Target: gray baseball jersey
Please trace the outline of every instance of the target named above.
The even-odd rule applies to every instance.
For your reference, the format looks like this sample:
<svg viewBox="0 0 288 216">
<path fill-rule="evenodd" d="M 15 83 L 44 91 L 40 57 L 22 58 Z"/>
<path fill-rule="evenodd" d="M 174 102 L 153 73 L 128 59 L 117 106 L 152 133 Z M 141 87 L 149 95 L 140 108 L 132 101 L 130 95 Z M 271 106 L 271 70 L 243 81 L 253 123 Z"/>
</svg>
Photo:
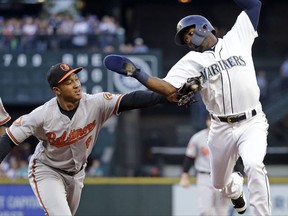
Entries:
<svg viewBox="0 0 288 216">
<path fill-rule="evenodd" d="M 0 126 L 8 122 L 11 118 L 10 116 L 6 111 L 2 102 L 1 97 L 0 99 Z"/>
<path fill-rule="evenodd" d="M 33 135 L 39 139 L 39 143 L 36 148 L 35 153 L 35 158 L 52 167 L 56 167 L 63 170 L 71 172 L 77 172 L 86 162 L 87 158 L 91 152 L 103 123 L 117 111 L 117 104 L 120 98 L 120 95 L 113 95 L 109 93 L 100 93 L 93 95 L 83 94 L 82 98 L 75 114 L 71 120 L 60 112 L 56 98 L 54 98 L 30 113 L 30 114 L 22 116 L 14 122 L 8 130 L 8 134 L 15 144 L 19 144 L 32 135 Z"/>
<path fill-rule="evenodd" d="M 195 158 L 195 161 L 194 166 L 197 171 L 200 171 L 210 173 L 210 167 L 209 152 L 208 148 L 207 141 L 209 130 L 207 129 L 203 129 L 192 136 L 189 141 L 186 150 L 186 156 L 193 158 Z"/>
<path fill-rule="evenodd" d="M 7 134 L 16 145 L 19 144 L 32 135 L 38 138 L 39 142 L 30 160 L 29 167 L 29 180 L 32 188 L 46 214 L 53 215 L 75 215 L 79 203 L 85 174 L 84 171 L 86 165 L 87 159 L 91 152 L 101 128 L 106 120 L 113 115 L 117 115 L 118 105 L 123 95 L 118 95 L 107 93 L 99 93 L 92 95 L 83 93 L 77 110 L 71 120 L 66 116 L 62 114 L 58 106 L 56 97 L 34 110 L 30 113 L 22 116 L 14 122 L 7 130 Z M 69 205 L 69 209 L 64 207 Z M 50 194 L 53 189 L 53 195 Z"/>
</svg>

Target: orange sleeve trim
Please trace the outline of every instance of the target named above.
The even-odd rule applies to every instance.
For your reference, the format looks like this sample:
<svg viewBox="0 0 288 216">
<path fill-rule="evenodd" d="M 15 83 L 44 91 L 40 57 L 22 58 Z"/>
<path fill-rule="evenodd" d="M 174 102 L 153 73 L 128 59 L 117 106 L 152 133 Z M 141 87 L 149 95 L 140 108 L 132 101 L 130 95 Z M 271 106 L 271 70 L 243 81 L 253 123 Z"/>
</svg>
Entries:
<svg viewBox="0 0 288 216">
<path fill-rule="evenodd" d="M 114 108 L 113 113 L 115 115 L 119 113 L 117 112 L 119 107 L 120 102 L 123 96 L 122 94 L 117 100 Z"/>
<path fill-rule="evenodd" d="M 8 122 L 11 118 L 9 115 L 7 118 L 6 118 L 2 121 L 0 121 L 0 126 Z"/>
<path fill-rule="evenodd" d="M 14 137 L 9 128 L 5 130 L 7 131 L 6 132 L 10 138 L 15 144 L 19 145 L 20 143 L 21 142 L 17 141 L 18 140 Z"/>
</svg>

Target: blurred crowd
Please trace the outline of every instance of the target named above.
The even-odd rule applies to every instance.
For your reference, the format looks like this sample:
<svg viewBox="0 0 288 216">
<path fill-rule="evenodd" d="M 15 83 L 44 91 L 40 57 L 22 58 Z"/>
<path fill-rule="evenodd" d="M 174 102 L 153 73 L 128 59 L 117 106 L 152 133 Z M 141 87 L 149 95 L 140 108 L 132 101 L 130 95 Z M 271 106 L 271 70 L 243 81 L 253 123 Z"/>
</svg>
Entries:
<svg viewBox="0 0 288 216">
<path fill-rule="evenodd" d="M 68 15 L 54 14 L 48 18 L 42 18 L 27 16 L 20 18 L 13 17 L 9 18 L 0 17 L 0 51 L 34 51 L 41 52 L 49 50 L 70 49 L 84 49 L 87 51 L 96 51 L 111 52 L 120 50 L 124 52 L 147 52 L 148 48 L 144 43 L 143 38 L 137 37 L 130 43 L 126 43 L 125 30 L 114 17 L 106 15 L 99 19 L 96 15 L 80 16 L 75 17 Z"/>
</svg>

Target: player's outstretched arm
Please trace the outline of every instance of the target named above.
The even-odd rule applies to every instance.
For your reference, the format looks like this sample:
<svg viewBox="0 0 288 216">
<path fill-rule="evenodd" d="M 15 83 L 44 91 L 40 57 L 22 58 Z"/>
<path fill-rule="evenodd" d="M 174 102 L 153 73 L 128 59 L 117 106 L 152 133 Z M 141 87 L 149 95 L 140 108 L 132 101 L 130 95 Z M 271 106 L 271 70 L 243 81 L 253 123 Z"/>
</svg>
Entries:
<svg viewBox="0 0 288 216">
<path fill-rule="evenodd" d="M 259 21 L 260 12 L 262 3 L 258 0 L 234 0 L 237 5 L 246 12 L 249 17 L 252 24 L 255 30 L 257 30 L 258 25 Z"/>
<path fill-rule="evenodd" d="M 149 75 L 139 67 L 130 60 L 127 58 L 123 56 L 112 54 L 111 55 L 107 55 L 104 59 L 104 64 L 106 68 L 117 73 L 127 76 L 130 76 L 135 78 L 141 83 L 149 89 L 153 91 L 163 95 L 167 97 L 171 95 L 177 91 L 177 89 L 169 83 L 157 77 L 151 76 Z"/>
<path fill-rule="evenodd" d="M 153 106 L 159 104 L 165 104 L 169 103 L 168 99 L 166 99 L 166 97 L 160 94 L 156 93 L 152 91 L 144 91 L 138 90 L 140 91 L 136 91 L 129 93 L 125 94 L 122 98 L 120 102 L 118 112 L 120 112 L 135 109 L 145 108 Z"/>
</svg>

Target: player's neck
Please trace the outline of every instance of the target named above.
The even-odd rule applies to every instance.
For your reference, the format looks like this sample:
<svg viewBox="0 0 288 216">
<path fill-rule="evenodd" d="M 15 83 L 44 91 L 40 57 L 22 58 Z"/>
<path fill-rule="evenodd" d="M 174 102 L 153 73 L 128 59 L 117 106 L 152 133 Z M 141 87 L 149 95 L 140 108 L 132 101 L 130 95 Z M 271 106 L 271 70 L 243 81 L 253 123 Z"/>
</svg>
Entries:
<svg viewBox="0 0 288 216">
<path fill-rule="evenodd" d="M 69 111 L 76 110 L 79 104 L 79 101 L 76 102 L 64 101 L 58 98 L 57 97 L 57 102 L 60 108 L 65 111 Z"/>
</svg>

